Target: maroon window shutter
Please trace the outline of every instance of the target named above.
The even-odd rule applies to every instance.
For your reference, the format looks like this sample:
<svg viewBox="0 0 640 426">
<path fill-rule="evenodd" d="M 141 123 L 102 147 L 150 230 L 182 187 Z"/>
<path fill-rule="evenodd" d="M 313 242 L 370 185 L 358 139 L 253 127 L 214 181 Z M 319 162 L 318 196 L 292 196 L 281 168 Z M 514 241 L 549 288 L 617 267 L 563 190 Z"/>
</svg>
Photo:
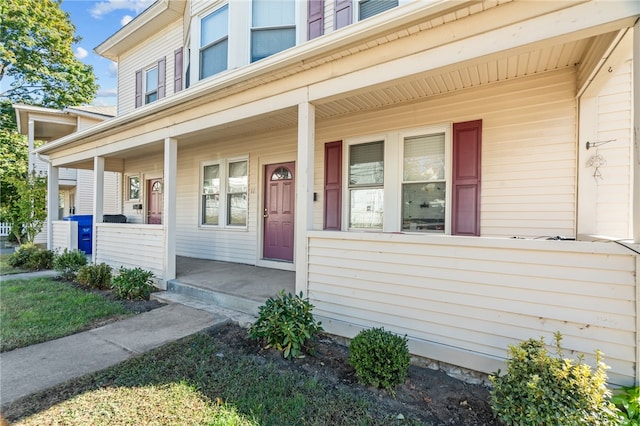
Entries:
<svg viewBox="0 0 640 426">
<path fill-rule="evenodd" d="M 135 74 L 135 106 L 136 108 L 142 106 L 142 70 L 138 70 Z"/>
<path fill-rule="evenodd" d="M 335 0 L 334 13 L 334 28 L 338 29 L 348 25 L 352 23 L 352 0 Z"/>
<path fill-rule="evenodd" d="M 482 120 L 478 120 L 453 124 L 453 159 L 452 170 L 453 174 L 452 191 L 452 235 L 480 236 L 480 199 L 481 165 Z"/>
<path fill-rule="evenodd" d="M 165 56 L 159 60 L 157 65 L 158 69 L 158 99 L 164 98 L 166 94 L 166 61 Z"/>
<path fill-rule="evenodd" d="M 319 36 L 323 35 L 324 29 L 324 0 L 308 0 L 308 18 L 307 22 L 308 34 L 308 41 Z"/>
<path fill-rule="evenodd" d="M 181 47 L 174 52 L 174 94 L 182 90 L 183 68 L 183 48 Z"/>
<path fill-rule="evenodd" d="M 341 230 L 341 222 L 342 208 L 341 204 L 342 198 L 342 141 L 325 143 L 324 176 L 324 230 Z"/>
</svg>

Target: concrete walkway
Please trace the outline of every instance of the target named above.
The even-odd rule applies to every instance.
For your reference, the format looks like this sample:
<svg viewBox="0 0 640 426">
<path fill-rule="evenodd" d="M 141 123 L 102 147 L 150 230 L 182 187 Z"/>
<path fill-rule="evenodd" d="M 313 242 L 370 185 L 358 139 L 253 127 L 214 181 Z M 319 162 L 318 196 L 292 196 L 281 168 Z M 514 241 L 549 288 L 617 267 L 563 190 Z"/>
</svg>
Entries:
<svg viewBox="0 0 640 426">
<path fill-rule="evenodd" d="M 255 319 L 248 315 L 209 305 L 190 304 L 188 299 L 181 299 L 179 303 L 172 303 L 145 313 L 98 328 L 66 337 L 0 354 L 0 409 L 20 398 L 87 374 L 107 368 L 134 356 L 213 326 L 224 324 L 231 321 L 246 325 Z M 11 279 L 26 278 L 24 274 L 3 277 L 3 279 Z"/>
</svg>

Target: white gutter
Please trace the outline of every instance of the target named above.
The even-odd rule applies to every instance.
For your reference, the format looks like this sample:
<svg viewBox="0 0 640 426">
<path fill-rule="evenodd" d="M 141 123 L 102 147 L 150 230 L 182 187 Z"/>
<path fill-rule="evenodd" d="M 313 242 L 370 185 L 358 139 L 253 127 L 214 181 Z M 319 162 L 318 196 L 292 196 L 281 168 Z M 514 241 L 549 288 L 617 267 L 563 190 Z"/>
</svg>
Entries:
<svg viewBox="0 0 640 426">
<path fill-rule="evenodd" d="M 421 21 L 430 16 L 444 13 L 461 5 L 478 3 L 477 0 L 422 0 L 408 3 L 366 20 L 355 23 L 339 30 L 296 46 L 255 63 L 233 70 L 229 70 L 219 77 L 196 82 L 188 89 L 160 100 L 119 117 L 114 118 L 85 130 L 66 136 L 37 149 L 37 152 L 46 153 L 71 143 L 100 134 L 108 130 L 118 128 L 144 117 L 154 115 L 187 102 L 198 99 L 207 94 L 213 94 L 238 83 L 272 73 L 297 63 L 304 63 L 332 51 L 343 49 L 350 45 L 354 45 L 374 35 L 390 31 L 416 21 Z"/>
</svg>

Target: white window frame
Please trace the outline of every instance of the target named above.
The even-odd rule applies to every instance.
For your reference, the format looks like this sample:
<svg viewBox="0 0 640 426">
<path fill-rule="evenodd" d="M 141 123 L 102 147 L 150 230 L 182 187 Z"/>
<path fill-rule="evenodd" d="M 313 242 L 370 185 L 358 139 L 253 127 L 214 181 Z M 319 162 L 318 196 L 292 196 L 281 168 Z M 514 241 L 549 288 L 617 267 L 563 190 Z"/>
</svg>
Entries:
<svg viewBox="0 0 640 426">
<path fill-rule="evenodd" d="M 402 230 L 402 222 L 403 218 L 402 207 L 402 186 L 406 183 L 412 183 L 409 181 L 405 182 L 403 178 L 404 172 L 404 142 L 405 138 L 421 136 L 426 136 L 440 133 L 444 133 L 444 162 L 445 172 L 444 181 L 446 186 L 445 195 L 445 211 L 444 218 L 445 222 L 444 233 L 422 232 L 416 232 L 422 235 L 426 233 L 431 235 L 438 234 L 451 235 L 451 228 L 452 172 L 452 124 L 442 124 L 408 129 L 398 132 L 398 148 L 399 152 L 398 177 L 399 182 L 398 191 L 400 195 L 400 201 L 397 212 L 399 219 L 398 225 L 399 227 L 398 232 L 410 233 L 412 231 Z"/>
<path fill-rule="evenodd" d="M 249 184 L 250 180 L 250 164 L 248 156 L 242 156 L 223 159 L 203 161 L 200 162 L 199 170 L 198 211 L 198 226 L 203 229 L 247 230 L 249 225 L 249 204 L 247 200 L 247 211 L 245 219 L 245 225 L 233 225 L 229 224 L 228 209 L 228 175 L 230 168 L 230 163 L 247 162 L 247 199 L 248 199 L 250 192 Z M 204 168 L 211 165 L 219 165 L 219 171 L 220 186 L 219 197 L 219 209 L 218 224 L 207 224 L 203 223 L 203 199 L 204 191 L 203 186 Z"/>
<path fill-rule="evenodd" d="M 159 71 L 157 63 L 153 65 L 143 69 L 143 74 L 142 79 L 143 77 L 142 87 L 143 105 L 149 104 L 159 100 L 158 94 L 159 84 Z M 147 82 L 148 78 L 148 74 L 155 69 L 156 75 L 156 84 L 155 90 L 149 91 Z M 155 98 L 149 102 L 148 97 L 153 94 L 155 94 Z"/>
<path fill-rule="evenodd" d="M 445 226 L 444 235 L 451 235 L 452 163 L 452 123 L 439 124 L 394 130 L 384 133 L 378 133 L 348 138 L 343 140 L 342 189 L 342 230 L 353 232 L 394 232 L 413 233 L 402 229 L 402 196 L 404 153 L 404 138 L 439 133 L 445 133 L 445 180 L 446 184 L 445 201 Z M 350 146 L 376 141 L 384 141 L 384 192 L 383 229 L 369 228 L 350 228 L 350 197 L 349 178 Z M 440 235 L 435 233 L 415 232 L 419 235 Z"/>
<path fill-rule="evenodd" d="M 307 25 L 299 25 L 299 22 L 306 22 L 306 18 L 303 20 L 301 13 L 306 12 L 305 8 L 299 5 L 303 2 L 297 1 L 293 1 L 294 7 L 294 19 L 292 23 L 288 25 L 278 25 L 259 27 L 254 27 L 252 18 L 253 16 L 253 8 L 254 0 L 249 0 L 251 7 L 249 18 L 249 36 L 247 41 L 248 43 L 248 63 L 254 63 L 262 59 L 253 60 L 253 49 L 252 40 L 254 31 L 281 29 L 288 29 L 293 28 L 295 36 L 294 45 L 290 47 L 296 47 L 304 38 L 304 34 L 300 34 Z"/>
<path fill-rule="evenodd" d="M 212 8 L 208 9 L 199 15 L 197 20 L 197 24 L 194 28 L 197 34 L 191 39 L 195 41 L 196 48 L 194 49 L 197 60 L 196 62 L 189 61 L 192 64 L 197 62 L 197 68 L 191 71 L 195 74 L 195 80 L 190 79 L 192 85 L 194 81 L 201 81 L 220 74 L 231 69 L 230 59 L 232 23 L 231 14 L 232 9 L 230 4 L 227 2 L 219 4 Z M 227 32 L 226 36 L 227 44 L 227 65 L 226 69 L 205 77 L 202 72 L 202 51 L 206 48 L 211 47 L 223 41 L 225 38 L 221 38 L 204 46 L 201 45 L 202 27 L 202 21 L 218 11 L 227 6 Z"/>
<path fill-rule="evenodd" d="M 140 175 L 136 174 L 134 175 L 126 175 L 125 178 L 126 185 L 125 188 L 126 194 L 125 200 L 128 201 L 138 201 L 141 199 L 142 193 L 141 179 Z M 132 198 L 131 195 L 131 180 L 133 179 L 137 179 L 138 181 L 138 197 L 136 198 Z"/>
<path fill-rule="evenodd" d="M 389 143 L 387 134 L 373 134 L 371 135 L 363 136 L 346 139 L 343 145 L 343 170 L 342 174 L 343 178 L 343 197 L 342 204 L 343 208 L 342 217 L 343 230 L 358 232 L 384 232 L 387 213 L 387 192 L 386 188 L 388 176 L 387 151 Z M 351 190 L 349 184 L 349 176 L 350 150 L 351 146 L 359 145 L 382 141 L 384 146 L 384 155 L 383 160 L 384 164 L 383 185 L 383 225 L 382 229 L 374 228 L 351 228 Z"/>
</svg>

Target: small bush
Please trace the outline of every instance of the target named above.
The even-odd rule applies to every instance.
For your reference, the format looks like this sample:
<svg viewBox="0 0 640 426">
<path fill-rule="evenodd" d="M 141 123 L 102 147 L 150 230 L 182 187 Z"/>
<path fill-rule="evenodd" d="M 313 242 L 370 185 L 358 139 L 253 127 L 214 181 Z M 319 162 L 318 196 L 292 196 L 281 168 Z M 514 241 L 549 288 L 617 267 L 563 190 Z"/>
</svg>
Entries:
<svg viewBox="0 0 640 426">
<path fill-rule="evenodd" d="M 153 273 L 138 267 L 132 269 L 121 267 L 117 276 L 112 279 L 112 288 L 116 297 L 121 299 L 134 300 L 136 299 L 149 300 L 153 287 Z"/>
<path fill-rule="evenodd" d="M 84 252 L 76 249 L 70 250 L 65 248 L 63 252 L 55 255 L 53 262 L 53 266 L 56 271 L 60 273 L 63 279 L 70 281 L 74 280 L 79 269 L 87 264 L 87 258 Z"/>
<path fill-rule="evenodd" d="M 13 267 L 31 270 L 40 270 L 51 269 L 53 262 L 53 252 L 39 247 L 32 243 L 28 243 L 23 245 L 22 245 L 13 253 L 9 257 L 8 264 Z"/>
<path fill-rule="evenodd" d="M 350 343 L 349 363 L 355 370 L 360 383 L 386 389 L 392 391 L 396 385 L 402 383 L 406 377 L 410 361 L 407 338 L 396 335 L 381 328 L 375 328 L 361 331 Z"/>
<path fill-rule="evenodd" d="M 111 286 L 111 277 L 112 279 L 111 267 L 104 263 L 99 264 L 92 264 L 81 267 L 78 272 L 76 278 L 77 282 L 86 287 L 96 289 L 109 289 Z"/>
<path fill-rule="evenodd" d="M 267 347 L 272 347 L 283 352 L 283 356 L 288 359 L 300 356 L 305 353 L 313 354 L 313 341 L 322 330 L 321 322 L 316 322 L 312 314 L 313 305 L 308 300 L 302 298 L 302 292 L 298 295 L 286 294 L 283 289 L 276 298 L 270 298 L 259 309 L 259 319 L 249 328 L 249 337 L 256 339 L 264 339 L 267 343 Z"/>
<path fill-rule="evenodd" d="M 594 371 L 579 357 L 577 362 L 563 358 L 560 345 L 561 337 L 557 332 L 556 337 L 557 356 L 550 356 L 542 339 L 529 339 L 517 345 L 510 345 L 506 374 L 501 377 L 499 371 L 490 377 L 493 387 L 490 392 L 492 409 L 498 418 L 508 425 L 610 425 L 619 424 L 615 406 L 609 401 L 610 393 L 606 386 L 606 365 L 602 362 L 600 352 L 597 352 L 597 367 Z"/>
<path fill-rule="evenodd" d="M 640 425 L 640 387 L 637 386 L 633 387 L 623 387 L 618 390 L 615 395 L 611 398 L 611 402 L 615 404 L 620 411 L 619 412 L 621 419 L 620 425 L 625 426 Z"/>
</svg>

